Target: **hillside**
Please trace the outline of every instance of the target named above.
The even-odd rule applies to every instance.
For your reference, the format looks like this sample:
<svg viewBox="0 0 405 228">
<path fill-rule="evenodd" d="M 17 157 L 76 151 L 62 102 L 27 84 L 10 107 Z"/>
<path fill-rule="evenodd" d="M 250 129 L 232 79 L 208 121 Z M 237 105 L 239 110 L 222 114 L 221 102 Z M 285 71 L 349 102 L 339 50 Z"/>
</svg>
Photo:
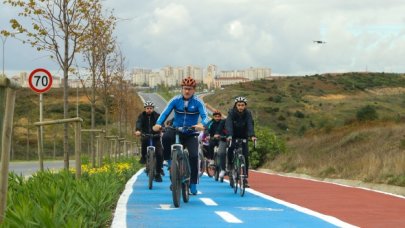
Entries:
<svg viewBox="0 0 405 228">
<path fill-rule="evenodd" d="M 224 89 L 204 98 L 205 102 L 224 111 L 228 110 L 233 105 L 233 98 L 240 95 L 248 98 L 248 106 L 253 112 L 256 126 L 264 126 L 269 128 L 286 141 L 286 153 L 279 155 L 274 159 L 268 159 L 263 166 L 281 171 L 294 171 L 324 177 L 345 178 L 394 184 L 405 186 L 405 140 L 403 135 L 405 115 L 405 75 L 377 73 L 348 73 L 337 75 L 320 75 L 297 77 L 282 77 L 271 80 L 263 80 L 229 86 Z"/>
</svg>

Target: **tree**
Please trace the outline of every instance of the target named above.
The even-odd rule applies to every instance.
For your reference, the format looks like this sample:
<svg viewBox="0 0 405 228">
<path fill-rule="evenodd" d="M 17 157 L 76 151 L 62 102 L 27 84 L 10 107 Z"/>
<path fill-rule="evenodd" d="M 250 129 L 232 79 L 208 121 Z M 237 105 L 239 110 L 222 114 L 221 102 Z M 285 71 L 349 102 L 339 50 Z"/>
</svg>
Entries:
<svg viewBox="0 0 405 228">
<path fill-rule="evenodd" d="M 24 39 L 24 43 L 29 43 L 39 51 L 46 51 L 50 53 L 50 57 L 56 61 L 62 69 L 63 73 L 63 94 L 64 118 L 68 118 L 68 86 L 69 70 L 73 62 L 75 56 L 80 50 L 83 35 L 88 26 L 87 18 L 93 2 L 99 0 L 45 0 L 37 1 L 31 0 L 27 1 L 17 0 L 7 0 L 4 2 L 20 9 L 19 17 L 29 19 L 31 23 L 32 27 L 28 28 L 24 26 L 16 19 L 10 20 L 12 29 L 28 36 Z M 64 165 L 65 169 L 69 169 L 68 138 L 68 127 L 66 123 L 64 126 Z"/>
<path fill-rule="evenodd" d="M 90 93 L 89 95 L 85 84 L 82 79 L 83 88 L 85 88 L 86 94 L 91 106 L 91 128 L 95 130 L 95 112 L 97 97 L 97 92 L 98 82 L 103 72 L 103 62 L 105 53 L 109 53 L 113 51 L 115 47 L 115 41 L 112 37 L 113 32 L 115 27 L 116 19 L 112 14 L 107 17 L 103 16 L 102 11 L 102 5 L 98 2 L 94 2 L 92 7 L 89 12 L 87 20 L 89 21 L 89 28 L 86 32 L 83 41 L 83 46 L 82 50 L 85 60 L 88 65 L 89 71 L 91 73 L 90 77 L 91 83 Z M 95 167 L 96 157 L 94 147 L 94 133 L 90 131 L 90 138 L 91 158 L 93 167 Z"/>
</svg>

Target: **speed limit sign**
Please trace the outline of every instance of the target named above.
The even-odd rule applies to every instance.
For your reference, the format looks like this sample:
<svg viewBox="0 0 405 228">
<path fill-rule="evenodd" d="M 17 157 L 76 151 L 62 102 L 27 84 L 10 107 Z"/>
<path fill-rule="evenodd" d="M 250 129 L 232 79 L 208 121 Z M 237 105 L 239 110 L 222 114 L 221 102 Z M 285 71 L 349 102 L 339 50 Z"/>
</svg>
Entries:
<svg viewBox="0 0 405 228">
<path fill-rule="evenodd" d="M 31 89 L 38 93 L 43 93 L 47 91 L 51 88 L 52 84 L 52 77 L 49 71 L 45 69 L 41 68 L 38 68 L 31 72 L 28 81 L 29 79 L 29 85 Z"/>
</svg>

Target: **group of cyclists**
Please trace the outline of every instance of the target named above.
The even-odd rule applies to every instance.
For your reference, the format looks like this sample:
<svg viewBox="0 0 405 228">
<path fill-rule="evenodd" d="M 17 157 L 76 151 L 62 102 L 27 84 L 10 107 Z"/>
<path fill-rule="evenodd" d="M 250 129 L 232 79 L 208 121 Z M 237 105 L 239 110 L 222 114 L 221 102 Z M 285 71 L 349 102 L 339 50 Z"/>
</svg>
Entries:
<svg viewBox="0 0 405 228">
<path fill-rule="evenodd" d="M 238 97 L 234 100 L 234 104 L 233 108 L 229 110 L 227 118 L 223 120 L 221 112 L 217 110 L 213 110 L 213 119 L 209 118 L 206 107 L 203 101 L 195 95 L 195 91 L 197 83 L 192 77 L 186 77 L 181 82 L 181 93 L 170 100 L 164 110 L 160 114 L 155 111 L 153 102 L 147 100 L 144 104 L 144 110 L 138 117 L 136 124 L 135 135 L 142 136 L 142 134 L 155 135 L 158 136 L 153 138 L 153 143 L 156 148 L 156 158 L 157 160 L 155 182 L 161 182 L 164 174 L 163 168 L 163 161 L 167 160 L 169 167 L 171 162 L 170 157 L 171 150 L 170 147 L 175 141 L 175 131 L 171 128 L 165 128 L 163 135 L 161 133 L 163 126 L 170 125 L 175 128 L 182 127 L 185 129 L 180 135 L 180 140 L 183 147 L 188 149 L 189 153 L 189 160 L 191 172 L 190 179 L 190 191 L 192 195 L 197 195 L 198 173 L 198 166 L 199 134 L 202 132 L 210 137 L 206 155 L 208 159 L 213 159 L 214 147 L 218 145 L 218 154 L 220 157 L 221 164 L 219 164 L 220 172 L 219 176 L 223 178 L 226 173 L 226 167 L 232 167 L 232 162 L 234 140 L 238 138 L 256 140 L 252 115 L 247 108 L 247 99 L 244 97 Z M 146 157 L 146 149 L 150 141 L 148 137 L 141 137 L 141 157 L 140 162 L 145 165 Z M 243 152 L 246 162 L 246 171 L 249 167 L 249 154 L 247 143 L 243 145 Z M 172 111 L 174 111 L 174 118 L 170 120 L 166 121 Z M 227 144 L 231 146 L 228 149 L 228 153 L 226 153 Z M 228 154 L 228 160 L 224 157 Z M 201 117 L 201 121 L 199 124 L 199 117 Z M 224 163 L 227 160 L 228 164 Z"/>
</svg>

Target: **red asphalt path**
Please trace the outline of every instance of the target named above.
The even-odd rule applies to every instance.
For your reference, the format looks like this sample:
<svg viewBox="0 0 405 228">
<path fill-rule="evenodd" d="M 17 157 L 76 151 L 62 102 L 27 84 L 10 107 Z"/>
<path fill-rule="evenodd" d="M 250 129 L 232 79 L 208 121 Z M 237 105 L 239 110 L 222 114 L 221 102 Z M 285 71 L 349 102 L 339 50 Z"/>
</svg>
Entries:
<svg viewBox="0 0 405 228">
<path fill-rule="evenodd" d="M 249 171 L 249 183 L 252 189 L 273 197 L 316 211 L 323 214 L 329 215 L 356 226 L 363 227 L 405 227 L 405 198 L 403 198 L 353 187 L 348 187 L 335 184 L 310 180 L 252 171 Z"/>
</svg>

